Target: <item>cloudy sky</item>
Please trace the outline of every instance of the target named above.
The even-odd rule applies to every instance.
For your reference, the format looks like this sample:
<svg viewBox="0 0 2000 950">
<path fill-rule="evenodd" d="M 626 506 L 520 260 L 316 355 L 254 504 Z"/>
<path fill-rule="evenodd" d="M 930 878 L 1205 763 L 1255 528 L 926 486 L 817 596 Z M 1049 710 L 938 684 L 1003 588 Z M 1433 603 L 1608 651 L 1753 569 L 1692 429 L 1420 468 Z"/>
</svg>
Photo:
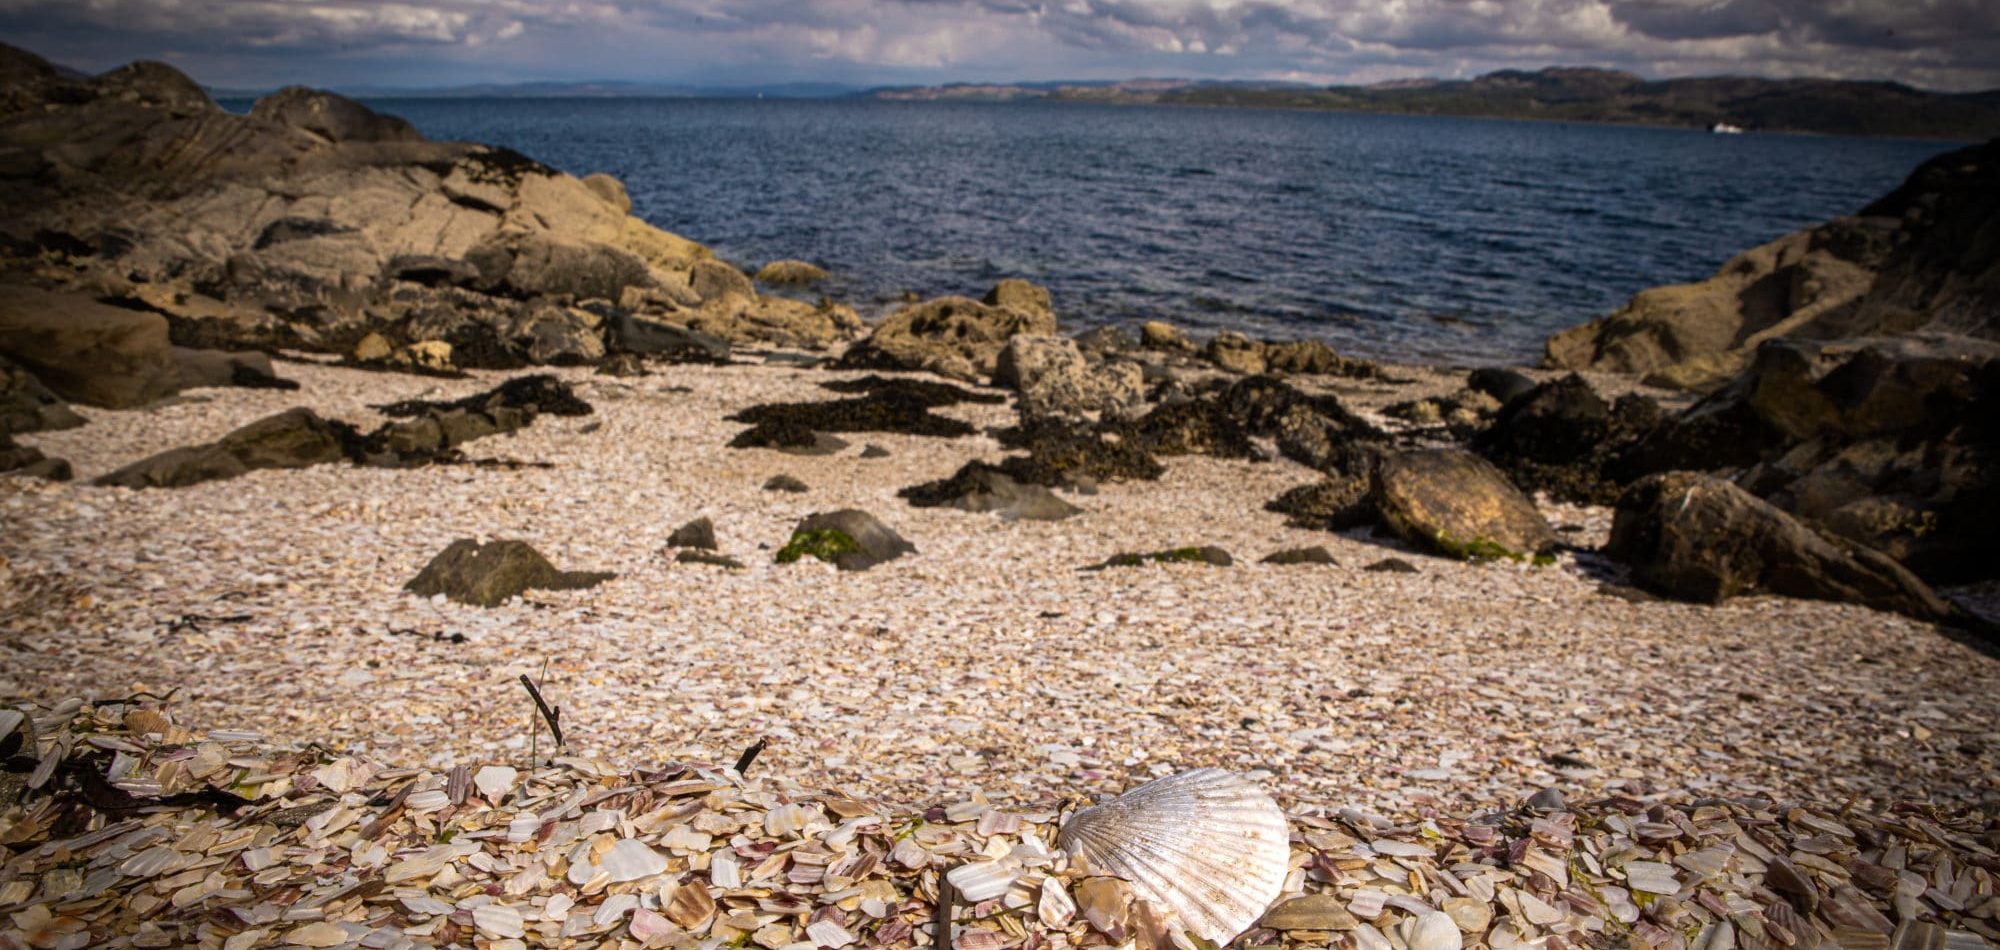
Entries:
<svg viewBox="0 0 2000 950">
<path fill-rule="evenodd" d="M 211 85 L 245 87 L 301 82 L 338 87 L 602 79 L 735 85 L 806 81 L 870 84 L 1157 76 L 1364 82 L 1420 76 L 1469 76 L 1499 68 L 1561 64 L 1617 67 L 1656 77 L 1721 73 L 1894 79 L 1925 87 L 1960 90 L 2000 87 L 2000 0 L 407 0 L 0 0 L 0 38 L 92 72 L 138 58 L 164 59 Z"/>
</svg>

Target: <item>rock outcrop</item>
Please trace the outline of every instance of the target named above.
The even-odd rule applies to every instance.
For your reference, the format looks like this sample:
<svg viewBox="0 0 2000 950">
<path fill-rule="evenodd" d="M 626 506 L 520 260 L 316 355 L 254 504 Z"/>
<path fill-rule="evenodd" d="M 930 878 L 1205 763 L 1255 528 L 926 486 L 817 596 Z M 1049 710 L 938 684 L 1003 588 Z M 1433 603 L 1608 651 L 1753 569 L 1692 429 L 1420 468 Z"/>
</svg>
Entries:
<svg viewBox="0 0 2000 950">
<path fill-rule="evenodd" d="M 1870 548 L 1832 542 L 1780 510 L 1728 482 L 1698 473 L 1675 472 L 1650 476 L 1639 481 L 1620 499 L 1607 553 L 1632 567 L 1634 580 L 1644 589 L 1678 599 L 1712 604 L 1742 594 L 1764 592 L 1793 597 L 1851 602 L 1936 622 L 1954 617 L 1954 610 L 1898 562 Z"/>
<path fill-rule="evenodd" d="M 1625 452 L 1629 472 L 1699 469 L 1731 475 L 1741 487 L 1816 526 L 1892 556 L 1935 584 L 2000 578 L 2000 562 L 1991 556 L 1991 525 L 2000 524 L 2000 344 L 1958 337 L 1914 335 L 1821 345 L 1785 339 L 1760 346 L 1752 365 L 1728 386 L 1665 422 Z"/>
<path fill-rule="evenodd" d="M 740 271 L 726 289 L 713 286 L 719 265 L 702 246 L 633 218 L 624 188 L 606 175 L 582 181 L 506 149 L 427 140 L 405 122 L 332 94 L 295 88 L 268 95 L 246 115 L 228 114 L 170 66 L 143 63 L 94 78 L 77 78 L 21 50 L 0 46 L 0 71 L 20 78 L 0 101 L 0 240 L 4 279 L 70 287 L 164 316 L 176 345 L 221 349 L 297 347 L 344 354 L 373 332 L 395 349 L 426 341 L 448 342 L 460 368 L 507 368 L 526 364 L 596 362 L 618 344 L 611 325 L 621 319 L 649 320 L 735 340 L 823 346 L 853 337 L 861 327 L 851 310 L 758 296 Z M 45 254 L 61 256 L 61 267 L 45 266 Z"/>
<path fill-rule="evenodd" d="M 1692 389 L 1714 389 L 1744 366 L 1760 342 L 1782 338 L 1823 341 L 1924 331 L 2000 339 L 2000 139 L 1940 156 L 1920 166 L 1900 188 L 1850 216 L 1795 233 L 1739 255 L 1704 282 L 1644 290 L 1611 316 L 1560 333 L 1547 341 L 1546 360 L 1553 367 L 1642 374 L 1654 383 Z"/>
<path fill-rule="evenodd" d="M 1623 455 L 1662 422 L 1664 414 L 1652 399 L 1631 393 L 1613 403 L 1603 399 L 1581 376 L 1571 374 L 1516 395 L 1499 411 L 1491 425 L 1472 439 L 1473 447 L 1528 490 L 1545 490 L 1558 499 L 1586 504 L 1611 504 L 1630 477 Z"/>
</svg>

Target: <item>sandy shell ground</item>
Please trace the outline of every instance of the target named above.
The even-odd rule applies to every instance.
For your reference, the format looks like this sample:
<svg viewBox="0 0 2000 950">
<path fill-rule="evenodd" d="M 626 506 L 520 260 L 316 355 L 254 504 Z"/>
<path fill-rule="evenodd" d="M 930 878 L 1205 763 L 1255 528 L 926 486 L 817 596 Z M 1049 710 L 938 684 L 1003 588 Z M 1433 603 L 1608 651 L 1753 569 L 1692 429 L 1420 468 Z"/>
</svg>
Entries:
<svg viewBox="0 0 2000 950">
<path fill-rule="evenodd" d="M 1374 539 L 1290 529 L 1262 503 L 1314 475 L 1296 464 L 1171 458 L 1165 478 L 1071 498 L 1087 513 L 1059 524 L 1006 524 L 991 516 L 909 507 L 894 492 L 1001 450 L 985 435 L 952 441 L 864 433 L 840 456 L 813 459 L 723 446 L 740 428 L 723 416 L 758 401 L 825 398 L 827 373 L 779 366 L 665 367 L 638 381 L 560 370 L 599 411 L 589 418 L 542 417 L 527 431 L 472 444 L 472 456 L 550 463 L 550 468 L 434 467 L 396 472 L 332 465 L 143 493 L 87 486 L 89 477 L 298 404 L 372 427 L 371 403 L 475 393 L 506 374 L 446 382 L 285 362 L 302 391 L 207 390 L 143 412 L 86 411 L 88 427 L 23 439 L 76 465 L 76 484 L 0 478 L 0 699 L 172 695 L 175 719 L 191 726 L 259 727 L 277 741 L 318 742 L 419 766 L 526 759 L 531 710 L 515 677 L 543 673 L 576 750 L 639 766 L 676 760 L 728 761 L 761 735 L 773 740 L 757 768 L 918 804 L 983 792 L 994 801 L 1051 801 L 1201 764 L 1257 772 L 1284 801 L 1393 810 L 1496 807 L 1551 783 L 1569 790 L 1782 796 L 1879 805 L 1906 798 L 2000 808 L 2000 662 L 1925 625 L 1856 607 L 1761 598 L 1715 607 L 1633 602 L 1600 593 L 1605 565 L 1567 554 L 1555 568 L 1447 563 Z M 562 568 L 617 571 L 617 579 L 590 591 L 541 593 L 490 611 L 417 597 L 400 589 L 439 549 L 463 537 L 527 539 Z M 770 562 L 801 515 L 848 506 L 867 508 L 915 542 L 921 553 L 862 574 Z M 661 548 L 674 527 L 701 514 L 714 518 L 723 550 L 749 563 L 743 572 L 676 563 Z M 1216 543 L 1236 554 L 1238 567 L 1163 566 L 1078 573 L 1113 552 Z M 1602 539 L 1609 512 L 1549 507 L 1551 519 L 1582 544 Z M 1274 549 L 1324 543 L 1340 565 L 1266 567 L 1254 561 Z M 986 426 L 1009 420 L 1008 406 L 943 409 Z M 760 490 L 781 471 L 810 484 L 805 495 Z M 1414 561 L 1416 575 L 1363 571 L 1387 555 Z M 866 441 L 891 450 L 888 459 L 857 458 Z"/>
</svg>

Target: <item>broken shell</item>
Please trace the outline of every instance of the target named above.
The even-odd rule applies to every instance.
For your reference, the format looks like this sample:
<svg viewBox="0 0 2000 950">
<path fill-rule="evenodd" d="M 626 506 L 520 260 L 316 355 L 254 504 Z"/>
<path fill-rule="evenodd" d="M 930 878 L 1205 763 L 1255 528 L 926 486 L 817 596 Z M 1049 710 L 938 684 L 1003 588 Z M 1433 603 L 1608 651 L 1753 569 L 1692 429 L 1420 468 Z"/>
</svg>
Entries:
<svg viewBox="0 0 2000 950">
<path fill-rule="evenodd" d="M 1062 881 L 1054 878 L 1046 878 L 1041 884 L 1037 911 L 1039 918 L 1044 925 L 1053 929 L 1060 929 L 1066 927 L 1076 914 L 1076 905 L 1070 897 Z"/>
<path fill-rule="evenodd" d="M 946 876 L 965 901 L 975 903 L 1003 896 L 1020 875 L 1020 869 L 1001 862 L 977 861 L 961 865 L 947 872 Z"/>
<path fill-rule="evenodd" d="M 1176 920 L 1176 926 L 1217 945 L 1225 944 L 1254 923 L 1281 893 L 1289 863 L 1289 824 L 1271 796 L 1246 779 L 1220 770 L 1203 768 L 1151 781 L 1099 806 L 1078 811 L 1058 832 L 1058 846 L 1073 859 L 1086 860 L 1093 871 L 1130 881 L 1136 893 Z"/>
<path fill-rule="evenodd" d="M 661 874 L 667 869 L 668 861 L 651 847 L 636 839 L 620 839 L 597 865 L 597 871 L 609 873 L 611 884 L 637 880 Z"/>
</svg>

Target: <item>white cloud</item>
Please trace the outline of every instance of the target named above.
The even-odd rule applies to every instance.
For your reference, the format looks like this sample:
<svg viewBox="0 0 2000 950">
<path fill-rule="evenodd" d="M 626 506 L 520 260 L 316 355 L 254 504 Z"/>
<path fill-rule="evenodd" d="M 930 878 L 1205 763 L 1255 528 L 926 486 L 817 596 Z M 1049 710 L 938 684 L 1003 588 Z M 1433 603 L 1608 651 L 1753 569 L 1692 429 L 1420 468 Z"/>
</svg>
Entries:
<svg viewBox="0 0 2000 950">
<path fill-rule="evenodd" d="M 429 3 L 322 0 L 0 0 L 0 31 L 62 57 L 65 45 L 94 58 L 156 56 L 175 49 L 194 67 L 260 49 L 287 53 L 268 68 L 309 69 L 315 61 L 414 59 L 419 49 L 457 68 L 590 78 L 673 68 L 681 79 L 720 67 L 798 77 L 837 66 L 843 75 L 939 72 L 938 78 L 1053 78 L 1175 74 L 1358 81 L 1564 63 L 1613 66 L 1655 75 L 1722 72 L 1884 78 L 1961 88 L 2000 86 L 2000 0 L 433 0 Z"/>
</svg>

